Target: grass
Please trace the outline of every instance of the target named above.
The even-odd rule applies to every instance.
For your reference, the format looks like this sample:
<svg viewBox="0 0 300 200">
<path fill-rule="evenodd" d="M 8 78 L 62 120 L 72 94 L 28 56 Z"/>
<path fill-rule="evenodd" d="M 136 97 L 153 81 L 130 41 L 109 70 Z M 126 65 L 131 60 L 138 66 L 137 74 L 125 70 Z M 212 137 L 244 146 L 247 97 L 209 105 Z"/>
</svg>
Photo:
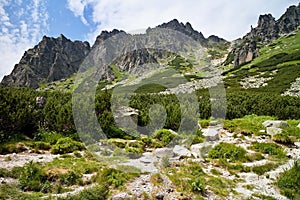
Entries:
<svg viewBox="0 0 300 200">
<path fill-rule="evenodd" d="M 230 120 L 225 120 L 224 124 L 224 128 L 232 132 L 245 134 L 248 135 L 256 134 L 256 135 L 260 134 L 259 130 L 265 130 L 265 127 L 261 124 L 265 121 L 274 119 L 274 118 L 267 116 L 247 115 L 246 117 Z"/>
<path fill-rule="evenodd" d="M 299 199 L 300 195 L 300 167 L 299 162 L 295 162 L 293 167 L 289 170 L 281 174 L 276 184 L 280 189 L 282 194 L 289 198 L 290 199 Z"/>
<path fill-rule="evenodd" d="M 233 88 L 238 89 L 242 88 L 239 83 L 244 77 L 257 75 L 262 72 L 270 72 L 274 70 L 278 70 L 277 74 L 275 75 L 273 79 L 269 81 L 267 86 L 256 89 L 250 89 L 259 92 L 274 92 L 280 94 L 290 87 L 291 82 L 293 82 L 296 78 L 300 76 L 300 31 L 298 30 L 294 36 L 288 37 L 282 37 L 276 40 L 260 49 L 260 56 L 255 59 L 251 62 L 238 67 L 232 69 L 225 73 L 230 74 L 234 74 L 234 78 L 229 76 L 225 79 L 225 86 Z M 266 76 L 271 76 L 269 75 L 263 75 Z"/>
<path fill-rule="evenodd" d="M 208 156 L 209 158 L 216 159 L 226 159 L 230 161 L 231 162 L 242 161 L 246 160 L 245 159 L 246 150 L 233 144 L 225 143 L 222 142 L 214 147 L 213 149 L 209 151 Z"/>
<path fill-rule="evenodd" d="M 281 159 L 286 158 L 286 156 L 284 150 L 278 145 L 274 143 L 265 143 L 253 142 L 251 147 L 249 148 L 251 149 L 264 154 L 267 154 L 276 158 Z"/>
<path fill-rule="evenodd" d="M 174 185 L 177 191 L 183 193 L 183 196 L 186 196 L 192 199 L 196 199 L 201 198 L 206 194 L 206 188 L 207 188 L 220 197 L 223 198 L 227 197 L 231 191 L 231 188 L 235 188 L 235 183 L 231 180 L 224 178 L 207 175 L 207 174 L 203 172 L 202 168 L 199 163 L 189 162 L 182 163 L 177 163 L 165 169 L 164 171 L 168 172 L 167 175 Z"/>
</svg>

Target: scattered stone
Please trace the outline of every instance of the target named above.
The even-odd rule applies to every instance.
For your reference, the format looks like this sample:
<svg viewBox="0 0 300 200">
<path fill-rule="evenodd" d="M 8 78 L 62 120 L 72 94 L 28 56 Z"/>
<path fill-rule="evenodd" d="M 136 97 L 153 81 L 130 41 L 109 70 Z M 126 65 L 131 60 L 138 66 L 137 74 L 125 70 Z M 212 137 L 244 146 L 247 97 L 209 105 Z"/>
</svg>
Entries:
<svg viewBox="0 0 300 200">
<path fill-rule="evenodd" d="M 159 200 L 163 200 L 165 195 L 165 193 L 161 192 L 159 194 L 158 192 L 155 196 L 156 199 Z"/>
<path fill-rule="evenodd" d="M 300 142 L 295 142 L 294 145 L 298 148 L 300 148 Z"/>
<path fill-rule="evenodd" d="M 282 133 L 282 129 L 281 128 L 271 127 L 267 127 L 267 131 L 266 131 L 268 135 L 273 136 L 277 134 Z"/>
<path fill-rule="evenodd" d="M 191 157 L 192 154 L 191 153 L 187 148 L 177 145 L 173 148 L 173 153 L 178 156 L 179 156 L 179 158 L 187 157 Z"/>
<path fill-rule="evenodd" d="M 154 160 L 154 159 L 151 152 L 147 152 L 143 153 L 142 157 L 140 159 L 141 162 L 148 164 L 153 162 Z"/>
<path fill-rule="evenodd" d="M 209 129 L 205 129 L 201 130 L 203 131 L 203 136 L 205 136 L 206 141 L 215 141 L 219 140 L 219 131 L 216 131 L 218 130 L 211 128 L 207 128 Z"/>
<path fill-rule="evenodd" d="M 273 127 L 278 128 L 283 127 L 287 127 L 289 126 L 287 122 L 278 120 L 268 120 L 266 121 L 261 124 L 265 127 Z"/>
<path fill-rule="evenodd" d="M 46 103 L 46 98 L 42 96 L 38 96 L 37 98 L 36 96 L 36 105 L 39 107 L 43 107 Z"/>
<path fill-rule="evenodd" d="M 174 156 L 173 149 L 171 148 L 158 148 L 154 150 L 154 155 L 158 158 L 166 157 L 167 156 L 172 157 Z"/>
<path fill-rule="evenodd" d="M 112 196 L 110 200 L 124 200 L 130 198 L 131 198 L 133 197 L 125 192 L 122 193 L 118 193 L 120 194 L 114 195 L 113 198 Z"/>
</svg>

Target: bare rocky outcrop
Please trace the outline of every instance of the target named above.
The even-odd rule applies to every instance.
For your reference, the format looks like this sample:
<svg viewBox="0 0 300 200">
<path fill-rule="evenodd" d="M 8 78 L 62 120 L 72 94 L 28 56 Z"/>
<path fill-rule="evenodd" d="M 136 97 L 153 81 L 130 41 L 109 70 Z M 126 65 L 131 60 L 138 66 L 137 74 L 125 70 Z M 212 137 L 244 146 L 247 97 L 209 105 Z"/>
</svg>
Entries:
<svg viewBox="0 0 300 200">
<path fill-rule="evenodd" d="M 234 66 L 238 66 L 246 63 L 251 61 L 255 58 L 259 56 L 259 50 L 260 46 L 268 44 L 274 40 L 278 38 L 283 34 L 287 34 L 292 32 L 298 29 L 300 24 L 300 4 L 297 6 L 293 6 L 289 7 L 285 13 L 277 20 L 270 14 L 260 15 L 258 21 L 257 27 L 253 28 L 251 25 L 251 31 L 242 38 L 231 52 L 228 57 L 226 63 L 233 62 Z"/>
<path fill-rule="evenodd" d="M 23 87 L 27 87 L 38 88 L 39 83 L 43 83 L 55 81 L 65 78 L 70 76 L 78 70 L 81 63 L 86 56 L 90 50 L 90 46 L 88 42 L 74 41 L 74 42 L 68 39 L 65 36 L 61 35 L 57 38 L 48 37 L 44 36 L 41 42 L 33 48 L 26 51 L 18 64 L 16 64 L 11 74 L 3 78 L 1 84 L 5 86 Z"/>
</svg>

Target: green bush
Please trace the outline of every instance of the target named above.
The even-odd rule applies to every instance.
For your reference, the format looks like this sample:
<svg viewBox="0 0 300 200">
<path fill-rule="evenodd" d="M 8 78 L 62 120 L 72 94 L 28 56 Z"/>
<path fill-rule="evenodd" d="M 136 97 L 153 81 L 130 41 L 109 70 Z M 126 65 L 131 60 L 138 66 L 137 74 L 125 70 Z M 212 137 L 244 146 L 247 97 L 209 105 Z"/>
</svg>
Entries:
<svg viewBox="0 0 300 200">
<path fill-rule="evenodd" d="M 100 186 L 91 187 L 93 188 L 86 189 L 75 195 L 68 195 L 67 197 L 63 198 L 58 198 L 58 200 L 104 200 L 108 199 L 109 189 L 104 185 L 98 185 Z"/>
<path fill-rule="evenodd" d="M 32 148 L 40 150 L 47 150 L 51 149 L 51 147 L 50 143 L 39 141 L 31 143 L 27 144 Z"/>
<path fill-rule="evenodd" d="M 159 141 L 160 141 L 163 146 L 167 146 L 173 139 L 176 135 L 177 134 L 175 134 L 170 131 L 166 129 L 163 129 L 155 131 L 154 135 L 153 133 L 153 138 L 158 140 Z"/>
<path fill-rule="evenodd" d="M 203 196 L 205 192 L 205 179 L 201 177 L 198 177 L 194 179 L 191 183 L 192 190 L 195 192 L 201 193 Z"/>
<path fill-rule="evenodd" d="M 44 191 L 45 193 L 45 187 L 47 187 L 47 177 L 44 171 L 42 170 L 40 165 L 32 162 L 32 161 L 25 165 L 20 175 L 19 181 L 19 185 L 22 190 L 25 191 L 33 191 L 37 192 Z"/>
<path fill-rule="evenodd" d="M 53 145 L 51 149 L 51 153 L 56 154 L 61 154 L 70 153 L 78 150 L 78 151 L 86 149 L 82 143 L 75 141 L 68 137 L 65 138 L 60 138 L 55 145 Z"/>
<path fill-rule="evenodd" d="M 225 143 L 222 142 L 214 147 L 213 149 L 209 151 L 208 156 L 209 158 L 216 159 L 227 159 L 232 162 L 239 161 L 243 161 L 245 158 L 246 150 L 233 144 Z"/>
<path fill-rule="evenodd" d="M 246 160 L 251 162 L 260 160 L 264 159 L 264 156 L 260 153 L 255 153 L 251 154 L 246 154 L 245 159 L 246 157 Z"/>
<path fill-rule="evenodd" d="M 274 169 L 280 165 L 278 164 L 272 163 L 268 163 L 260 166 L 256 166 L 252 167 L 252 171 L 257 174 L 259 175 L 263 175 L 265 173 Z"/>
<path fill-rule="evenodd" d="M 293 143 L 293 142 L 289 136 L 285 134 L 280 133 L 272 136 L 272 140 L 277 143 L 288 145 L 294 144 Z"/>
<path fill-rule="evenodd" d="M 277 182 L 277 184 L 280 189 L 282 194 L 291 199 L 299 199 L 300 195 L 300 166 L 299 161 L 297 162 L 295 162 L 294 166 L 289 170 L 281 174 Z"/>
<path fill-rule="evenodd" d="M 59 177 L 60 183 L 68 186 L 78 184 L 81 182 L 82 175 L 77 172 L 73 171 L 68 171 L 68 172 L 63 174 L 59 174 Z"/>
<path fill-rule="evenodd" d="M 265 143 L 253 142 L 251 147 L 250 148 L 254 150 L 262 153 L 267 154 L 274 156 L 278 158 L 284 158 L 285 156 L 284 150 L 278 145 L 274 143 Z"/>
<path fill-rule="evenodd" d="M 127 174 L 122 171 L 116 169 L 110 168 L 105 168 L 104 170 L 97 174 L 97 182 L 102 185 L 105 185 L 109 187 L 118 188 L 124 185 L 130 177 L 129 174 Z"/>
<path fill-rule="evenodd" d="M 23 143 L 8 143 L 6 144 L 1 144 L 0 147 L 0 154 L 5 155 L 5 154 L 18 153 L 22 152 L 27 150 L 27 149 Z"/>
</svg>

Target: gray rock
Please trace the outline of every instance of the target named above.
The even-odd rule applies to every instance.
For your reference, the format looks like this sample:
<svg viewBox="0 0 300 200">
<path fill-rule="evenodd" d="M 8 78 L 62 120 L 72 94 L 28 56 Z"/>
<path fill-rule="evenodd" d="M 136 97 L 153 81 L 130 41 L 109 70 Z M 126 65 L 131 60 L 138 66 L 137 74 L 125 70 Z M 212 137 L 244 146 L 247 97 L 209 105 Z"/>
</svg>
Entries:
<svg viewBox="0 0 300 200">
<path fill-rule="evenodd" d="M 239 41 L 237 46 L 232 50 L 225 62 L 228 63 L 232 63 L 233 61 L 234 66 L 238 66 L 247 62 L 251 61 L 259 55 L 259 48 L 258 43 L 267 44 L 280 37 L 281 34 L 288 34 L 293 31 L 297 30 L 300 24 L 300 4 L 297 6 L 293 6 L 289 7 L 285 13 L 277 20 L 270 14 L 262 15 L 259 18 L 257 27 L 253 28 L 251 25 L 251 31 Z M 234 56 L 232 59 L 232 54 Z"/>
<path fill-rule="evenodd" d="M 165 195 L 165 193 L 164 192 L 160 192 L 156 194 L 155 197 L 157 200 L 163 200 Z"/>
<path fill-rule="evenodd" d="M 154 150 L 154 155 L 158 158 L 167 157 L 165 156 L 172 157 L 174 156 L 173 150 L 172 148 L 158 148 Z"/>
<path fill-rule="evenodd" d="M 152 163 L 156 160 L 153 156 L 152 153 L 148 152 L 144 152 L 146 153 L 143 153 L 142 157 L 139 159 L 142 163 L 146 163 L 147 164 Z"/>
<path fill-rule="evenodd" d="M 178 158 L 187 157 L 191 157 L 192 154 L 191 153 L 187 148 L 177 145 L 173 148 L 173 153 L 178 156 L 180 157 Z"/>
<path fill-rule="evenodd" d="M 206 141 L 215 141 L 219 140 L 219 131 L 213 128 L 210 128 L 210 127 L 206 129 L 201 130 L 203 131 L 203 136 L 205 137 Z"/>
<path fill-rule="evenodd" d="M 36 96 L 36 105 L 39 107 L 43 107 L 46 103 L 46 98 L 42 96 L 38 96 L 37 98 Z"/>
<path fill-rule="evenodd" d="M 298 148 L 300 148 L 300 142 L 295 142 L 294 145 Z"/>
<path fill-rule="evenodd" d="M 265 127 L 273 127 L 278 128 L 283 127 L 287 127 L 289 126 L 287 122 L 278 120 L 268 120 L 266 121 L 261 124 Z"/>
<path fill-rule="evenodd" d="M 271 127 L 267 127 L 267 129 L 266 133 L 271 136 L 281 133 L 282 133 L 282 129 L 281 128 Z"/>
<path fill-rule="evenodd" d="M 133 197 L 125 192 L 123 192 L 118 194 L 117 194 L 110 198 L 110 200 L 124 200 L 130 198 L 131 198 Z"/>
<path fill-rule="evenodd" d="M 70 76 L 78 71 L 80 65 L 86 56 L 90 51 L 90 47 L 89 43 L 85 42 L 75 41 L 74 42 L 66 38 L 62 34 L 57 38 L 53 38 L 44 36 L 41 42 L 33 48 L 25 52 L 19 63 L 15 65 L 14 69 L 10 75 L 4 77 L 1 84 L 5 86 L 28 87 L 37 88 L 40 82 L 50 82 L 59 80 Z"/>
</svg>

